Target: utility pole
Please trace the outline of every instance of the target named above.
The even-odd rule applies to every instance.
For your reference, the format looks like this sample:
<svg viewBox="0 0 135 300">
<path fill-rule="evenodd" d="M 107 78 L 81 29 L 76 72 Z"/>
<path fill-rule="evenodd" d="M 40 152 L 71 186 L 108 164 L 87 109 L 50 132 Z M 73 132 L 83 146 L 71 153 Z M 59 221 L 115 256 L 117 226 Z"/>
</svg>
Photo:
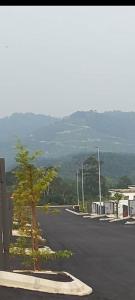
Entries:
<svg viewBox="0 0 135 300">
<path fill-rule="evenodd" d="M 82 199 L 83 209 L 84 211 L 84 185 L 83 176 L 84 178 L 83 173 L 83 162 L 82 165 Z"/>
<path fill-rule="evenodd" d="M 2 204 L 1 193 L 1 189 L 0 191 L 0 270 L 3 270 L 3 229 L 2 214 Z M 1 182 L 1 178 L 0 177 L 0 182 Z M 1 183 L 0 184 L 0 189 L 1 187 Z"/>
<path fill-rule="evenodd" d="M 100 163 L 100 152 L 99 147 L 97 147 L 98 151 L 98 163 L 99 177 L 99 193 L 100 207 L 100 216 L 101 214 L 101 176 Z"/>
<path fill-rule="evenodd" d="M 9 206 L 9 199 L 7 199 L 6 188 L 5 168 L 5 162 L 4 158 L 0 158 L 0 270 L 8 270 L 9 268 L 9 251 L 10 235 L 11 231 L 10 224 L 11 226 L 9 219 L 10 219 Z M 0 47 L 8 48 L 8 45 L 0 42 Z"/>
<path fill-rule="evenodd" d="M 78 206 L 80 206 L 79 193 L 79 182 L 78 178 L 79 180 L 78 175 L 78 169 L 76 174 L 77 186 L 77 196 Z"/>
</svg>

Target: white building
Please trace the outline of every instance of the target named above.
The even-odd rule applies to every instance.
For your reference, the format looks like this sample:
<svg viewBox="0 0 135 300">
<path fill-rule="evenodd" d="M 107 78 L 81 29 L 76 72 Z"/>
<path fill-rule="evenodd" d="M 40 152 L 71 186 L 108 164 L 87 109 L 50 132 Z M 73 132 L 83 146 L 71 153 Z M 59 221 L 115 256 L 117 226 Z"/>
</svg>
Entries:
<svg viewBox="0 0 135 300">
<path fill-rule="evenodd" d="M 128 216 L 135 216 L 135 185 L 131 185 L 133 186 L 130 186 L 126 189 L 113 189 L 109 191 L 111 194 L 111 196 L 113 196 L 117 193 L 118 193 L 122 194 L 123 198 L 122 196 L 123 199 L 119 200 L 118 209 L 118 214 L 119 218 L 120 218 Z"/>
<path fill-rule="evenodd" d="M 117 203 L 113 200 L 107 201 L 105 202 L 101 202 L 101 208 L 102 214 L 111 215 L 117 215 L 118 212 L 118 217 L 121 218 L 131 216 L 135 216 L 135 186 L 130 186 L 126 189 L 113 189 L 108 192 L 110 192 L 112 197 L 117 193 L 122 194 L 122 199 L 118 201 L 118 206 L 117 208 Z M 100 212 L 100 202 L 93 202 L 92 205 L 92 214 L 99 214 Z"/>
<path fill-rule="evenodd" d="M 107 201 L 104 203 L 105 207 L 105 214 L 108 215 L 113 215 L 115 212 L 115 201 L 109 200 L 111 201 Z"/>
<path fill-rule="evenodd" d="M 112 194 L 110 195 L 113 196 L 117 193 L 119 193 L 123 195 L 123 199 L 130 200 L 135 200 L 135 186 L 130 186 L 126 189 L 112 189 L 108 191 Z"/>
<path fill-rule="evenodd" d="M 97 202 L 93 202 L 92 205 L 92 214 L 100 214 L 100 202 L 99 201 Z M 104 214 L 105 212 L 104 202 L 101 202 L 101 214 Z"/>
<path fill-rule="evenodd" d="M 119 218 L 128 217 L 129 215 L 129 205 L 128 204 L 129 200 L 121 199 L 123 200 L 119 200 L 118 207 L 118 216 Z"/>
</svg>

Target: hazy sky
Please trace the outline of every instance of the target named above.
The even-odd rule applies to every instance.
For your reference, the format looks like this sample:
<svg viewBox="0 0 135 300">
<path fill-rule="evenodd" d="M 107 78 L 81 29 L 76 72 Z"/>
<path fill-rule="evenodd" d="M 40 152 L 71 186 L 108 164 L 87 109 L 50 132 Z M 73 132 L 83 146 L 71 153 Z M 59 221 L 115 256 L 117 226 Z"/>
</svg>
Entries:
<svg viewBox="0 0 135 300">
<path fill-rule="evenodd" d="M 110 7 L 84 6 L 52 6 L 12 6 L 0 6 L 0 117 L 16 112 L 30 112 L 48 114 L 55 116 L 62 116 L 67 115 L 77 110 L 85 110 L 96 109 L 97 111 L 112 110 L 135 111 L 135 6 Z"/>
</svg>

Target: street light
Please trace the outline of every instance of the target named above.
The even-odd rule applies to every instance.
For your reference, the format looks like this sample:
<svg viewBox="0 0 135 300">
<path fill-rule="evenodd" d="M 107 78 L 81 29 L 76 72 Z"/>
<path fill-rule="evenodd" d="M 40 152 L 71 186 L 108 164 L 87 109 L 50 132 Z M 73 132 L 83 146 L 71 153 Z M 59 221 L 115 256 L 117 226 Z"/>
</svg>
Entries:
<svg viewBox="0 0 135 300">
<path fill-rule="evenodd" d="M 77 186 L 77 195 L 78 207 L 80 205 L 79 194 L 79 186 L 78 182 L 79 184 L 78 177 L 78 169 L 76 174 Z"/>
<path fill-rule="evenodd" d="M 99 193 L 100 207 L 100 216 L 101 214 L 101 199 L 102 201 L 101 196 L 101 176 L 100 163 L 100 152 L 99 147 L 97 147 L 98 151 L 98 169 L 99 173 L 98 171 L 99 175 Z"/>
<path fill-rule="evenodd" d="M 84 186 L 83 175 L 84 177 L 83 170 L 83 162 L 82 165 L 82 197 L 83 209 L 84 211 Z"/>
</svg>

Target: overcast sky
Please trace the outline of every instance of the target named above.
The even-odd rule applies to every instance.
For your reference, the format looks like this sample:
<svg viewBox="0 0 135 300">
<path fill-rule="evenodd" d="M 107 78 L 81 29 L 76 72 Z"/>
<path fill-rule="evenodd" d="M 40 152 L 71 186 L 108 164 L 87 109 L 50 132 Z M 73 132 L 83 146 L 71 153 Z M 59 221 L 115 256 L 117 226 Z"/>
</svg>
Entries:
<svg viewBox="0 0 135 300">
<path fill-rule="evenodd" d="M 29 112 L 40 113 L 55 116 L 64 116 L 78 110 L 87 110 L 94 109 L 98 111 L 112 110 L 135 111 L 135 6 L 118 7 L 74 6 L 27 6 L 15 6 L 11 7 L 1 6 L 0 9 L 0 117 L 9 115 L 14 112 Z"/>
</svg>

